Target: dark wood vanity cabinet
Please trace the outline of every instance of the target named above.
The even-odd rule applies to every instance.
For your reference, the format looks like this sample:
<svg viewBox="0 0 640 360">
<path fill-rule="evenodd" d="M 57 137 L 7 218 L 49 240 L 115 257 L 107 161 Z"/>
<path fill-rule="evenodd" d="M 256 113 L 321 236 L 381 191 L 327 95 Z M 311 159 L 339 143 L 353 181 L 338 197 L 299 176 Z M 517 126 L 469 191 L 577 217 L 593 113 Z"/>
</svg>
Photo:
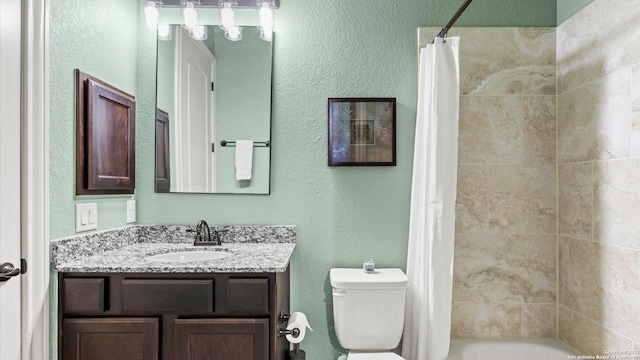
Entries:
<svg viewBox="0 0 640 360">
<path fill-rule="evenodd" d="M 132 274 L 60 273 L 59 278 L 59 360 L 103 360 L 120 359 L 143 360 L 190 360 L 286 360 L 289 348 L 288 341 L 278 336 L 278 329 L 287 326 L 279 322 L 280 313 L 289 311 L 289 270 L 281 273 L 177 274 Z"/>
</svg>

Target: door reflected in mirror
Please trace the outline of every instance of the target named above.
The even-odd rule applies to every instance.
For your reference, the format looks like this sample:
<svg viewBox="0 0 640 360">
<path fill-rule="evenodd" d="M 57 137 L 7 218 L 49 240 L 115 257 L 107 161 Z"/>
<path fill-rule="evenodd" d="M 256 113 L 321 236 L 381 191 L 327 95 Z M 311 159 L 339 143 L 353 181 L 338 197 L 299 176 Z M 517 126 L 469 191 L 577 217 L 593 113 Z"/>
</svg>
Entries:
<svg viewBox="0 0 640 360">
<path fill-rule="evenodd" d="M 263 145 L 270 142 L 271 116 L 272 41 L 262 40 L 256 27 L 243 27 L 241 41 L 231 41 L 225 38 L 224 31 L 217 26 L 206 26 L 206 40 L 195 40 L 179 25 L 172 25 L 170 35 L 158 39 L 157 54 L 157 81 L 156 104 L 158 116 L 156 123 L 156 138 L 156 192 L 233 193 L 268 194 L 270 190 L 270 147 Z M 234 145 L 236 140 L 251 140 L 256 143 L 253 148 L 250 180 L 236 180 L 236 149 Z"/>
</svg>

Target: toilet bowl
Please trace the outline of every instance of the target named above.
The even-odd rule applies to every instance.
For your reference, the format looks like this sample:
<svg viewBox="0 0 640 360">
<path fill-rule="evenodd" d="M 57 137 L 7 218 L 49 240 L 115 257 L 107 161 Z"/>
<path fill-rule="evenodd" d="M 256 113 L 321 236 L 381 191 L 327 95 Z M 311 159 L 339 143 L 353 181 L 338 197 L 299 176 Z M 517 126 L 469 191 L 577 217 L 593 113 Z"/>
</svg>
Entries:
<svg viewBox="0 0 640 360">
<path fill-rule="evenodd" d="M 379 269 L 371 273 L 366 273 L 361 269 L 334 268 L 330 270 L 330 281 L 332 286 L 334 322 L 335 331 L 340 345 L 349 351 L 348 360 L 402 360 L 403 358 L 390 351 L 396 348 L 400 342 L 403 330 L 406 290 L 408 283 L 407 276 L 399 269 Z"/>
</svg>

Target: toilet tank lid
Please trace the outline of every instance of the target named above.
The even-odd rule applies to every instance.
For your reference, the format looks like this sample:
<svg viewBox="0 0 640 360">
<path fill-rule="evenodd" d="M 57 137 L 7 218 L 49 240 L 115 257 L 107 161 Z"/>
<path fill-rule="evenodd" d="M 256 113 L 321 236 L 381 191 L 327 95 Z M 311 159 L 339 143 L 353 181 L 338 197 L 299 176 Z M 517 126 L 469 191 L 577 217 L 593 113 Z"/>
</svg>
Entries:
<svg viewBox="0 0 640 360">
<path fill-rule="evenodd" d="M 402 270 L 394 268 L 382 269 L 377 269 L 372 273 L 366 273 L 360 268 L 335 268 L 330 270 L 330 281 L 333 288 L 344 289 L 405 289 L 408 285 L 408 279 Z"/>
</svg>

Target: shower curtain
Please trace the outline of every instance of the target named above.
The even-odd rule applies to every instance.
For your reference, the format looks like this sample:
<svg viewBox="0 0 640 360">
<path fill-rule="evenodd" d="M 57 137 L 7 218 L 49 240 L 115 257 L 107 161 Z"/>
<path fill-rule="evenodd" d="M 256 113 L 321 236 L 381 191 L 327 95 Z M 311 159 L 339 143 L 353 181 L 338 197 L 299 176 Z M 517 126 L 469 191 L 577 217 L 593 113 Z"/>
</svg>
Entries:
<svg viewBox="0 0 640 360">
<path fill-rule="evenodd" d="M 457 178 L 458 129 L 459 107 L 459 68 L 458 59 L 459 37 L 439 39 L 420 50 L 419 86 L 414 153 L 407 266 L 408 284 L 402 355 L 406 360 L 444 360 L 448 355 L 450 338 L 453 262 L 455 225 L 455 209 Z"/>
</svg>

